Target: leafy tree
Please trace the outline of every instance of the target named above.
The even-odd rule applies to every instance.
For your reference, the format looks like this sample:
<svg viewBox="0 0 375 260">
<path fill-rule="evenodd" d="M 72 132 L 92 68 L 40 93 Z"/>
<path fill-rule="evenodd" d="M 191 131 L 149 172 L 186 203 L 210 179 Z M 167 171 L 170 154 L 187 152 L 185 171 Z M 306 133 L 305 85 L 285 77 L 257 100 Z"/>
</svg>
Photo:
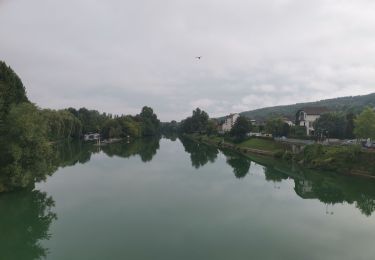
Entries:
<svg viewBox="0 0 375 260">
<path fill-rule="evenodd" d="M 25 88 L 21 80 L 13 70 L 2 61 L 0 61 L 0 121 L 4 121 L 4 118 L 10 109 L 12 104 L 18 104 L 24 102 L 29 102 L 26 93 Z"/>
<path fill-rule="evenodd" d="M 239 139 L 246 137 L 247 133 L 249 133 L 251 131 L 252 127 L 250 120 L 243 116 L 239 116 L 233 126 L 230 132 L 230 135 L 235 137 Z"/>
<path fill-rule="evenodd" d="M 215 133 L 219 132 L 217 130 L 218 125 L 216 120 L 212 119 L 209 119 L 207 123 L 207 127 L 206 129 L 207 135 L 217 134 Z"/>
<path fill-rule="evenodd" d="M 354 113 L 350 113 L 346 114 L 346 121 L 345 134 L 345 138 L 347 138 L 351 139 L 355 137 L 354 132 L 354 123 L 355 117 Z"/>
<path fill-rule="evenodd" d="M 209 118 L 208 114 L 204 111 L 199 108 L 196 108 L 193 112 L 191 117 L 186 118 L 186 119 L 181 122 L 181 128 L 182 132 L 187 133 L 201 133 L 206 132 Z"/>
<path fill-rule="evenodd" d="M 7 190 L 19 187 L 26 187 L 37 181 L 43 180 L 50 174 L 56 169 L 52 163 L 52 150 L 47 137 L 47 127 L 44 119 L 37 107 L 30 103 L 22 103 L 12 106 L 6 119 L 6 128 L 3 133 L 3 137 L 7 141 L 2 143 L 2 149 L 0 149 L 0 167 L 3 189 Z"/>
<path fill-rule="evenodd" d="M 161 123 L 161 132 L 165 134 L 170 134 L 179 132 L 178 131 L 179 126 L 178 123 L 174 120 L 170 121 L 172 122 L 165 122 Z"/>
<path fill-rule="evenodd" d="M 365 108 L 360 115 L 358 115 L 357 119 L 355 119 L 354 123 L 355 127 L 354 129 L 354 133 L 357 138 L 368 138 L 375 139 L 375 112 L 369 107 Z"/>
<path fill-rule="evenodd" d="M 266 121 L 266 123 L 265 128 L 267 132 L 272 134 L 274 136 L 288 136 L 289 134 L 290 128 L 288 124 L 284 122 L 283 118 L 277 117 L 276 118 L 272 118 Z"/>
<path fill-rule="evenodd" d="M 154 110 L 150 107 L 144 106 L 139 116 L 141 122 L 142 128 L 142 135 L 145 136 L 151 136 L 155 135 L 159 132 L 160 128 L 160 122 L 157 117 L 157 115 L 152 111 Z"/>
<path fill-rule="evenodd" d="M 45 109 L 41 111 L 41 112 L 47 124 L 47 135 L 50 140 L 56 140 L 70 138 L 79 138 L 82 133 L 82 124 L 80 120 L 67 110 L 60 110 L 56 111 L 56 110 Z"/>
<path fill-rule="evenodd" d="M 325 113 L 320 116 L 314 123 L 314 126 L 316 134 L 329 132 L 328 133 L 329 137 L 336 138 L 344 138 L 347 124 L 346 117 L 343 113 L 332 112 L 330 113 Z"/>
</svg>

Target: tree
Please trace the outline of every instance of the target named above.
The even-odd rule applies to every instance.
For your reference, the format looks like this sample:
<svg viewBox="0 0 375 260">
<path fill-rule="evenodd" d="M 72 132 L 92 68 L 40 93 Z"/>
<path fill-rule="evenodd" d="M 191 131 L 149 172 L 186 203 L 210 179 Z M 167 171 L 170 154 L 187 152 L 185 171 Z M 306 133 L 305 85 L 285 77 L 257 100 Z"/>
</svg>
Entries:
<svg viewBox="0 0 375 260">
<path fill-rule="evenodd" d="M 151 136 L 155 135 L 159 132 L 160 128 L 160 122 L 157 117 L 157 115 L 152 111 L 154 110 L 150 107 L 144 106 L 139 116 L 141 122 L 142 128 L 142 135 L 145 136 Z"/>
<path fill-rule="evenodd" d="M 346 116 L 342 113 L 335 112 L 331 112 L 329 113 L 325 113 L 320 116 L 314 123 L 315 133 L 317 134 L 321 133 L 325 135 L 328 132 L 329 137 L 336 138 L 344 138 L 347 124 Z"/>
<path fill-rule="evenodd" d="M 209 119 L 207 123 L 207 125 L 206 129 L 207 135 L 209 135 L 216 134 L 217 132 L 217 125 L 218 127 L 217 121 L 213 119 Z"/>
<path fill-rule="evenodd" d="M 243 116 L 239 116 L 233 126 L 230 132 L 230 135 L 235 137 L 239 139 L 246 137 L 247 133 L 249 133 L 250 132 L 252 127 L 251 123 L 249 119 Z"/>
<path fill-rule="evenodd" d="M 21 80 L 15 72 L 8 66 L 7 67 L 6 62 L 0 61 L 0 121 L 4 120 L 4 118 L 9 111 L 11 107 L 11 105 L 15 104 L 19 104 L 23 102 L 29 102 L 28 97 L 27 99 L 25 88 Z"/>
<path fill-rule="evenodd" d="M 375 139 L 375 112 L 369 107 L 367 107 L 367 108 L 363 110 L 359 116 L 354 120 L 354 124 L 355 128 L 354 129 L 354 133 L 357 138 L 366 138 Z"/>
<path fill-rule="evenodd" d="M 272 118 L 267 120 L 265 128 L 267 132 L 272 134 L 274 136 L 288 136 L 290 129 L 289 125 L 286 123 L 285 123 L 283 119 L 279 117 L 275 117 L 277 118 Z"/>
<path fill-rule="evenodd" d="M 345 134 L 345 138 L 353 139 L 355 137 L 354 134 L 354 125 L 355 115 L 353 113 L 349 113 L 347 114 L 346 115 L 346 123 Z"/>
<path fill-rule="evenodd" d="M 185 133 L 193 133 L 197 132 L 198 133 L 202 133 L 207 131 L 207 129 L 209 118 L 208 114 L 204 111 L 199 108 L 196 108 L 193 112 L 191 117 L 188 117 L 184 120 L 182 120 L 181 125 L 181 131 Z"/>
<path fill-rule="evenodd" d="M 47 175 L 52 174 L 56 167 L 52 163 L 52 150 L 47 137 L 47 128 L 45 120 L 36 106 L 30 103 L 21 103 L 11 107 L 5 122 L 7 127 L 4 131 L 2 137 L 7 141 L 2 143 L 2 147 L 0 150 L 0 166 L 1 178 L 5 179 L 2 184 L 6 190 L 10 190 L 14 188 L 26 187 L 38 181 L 45 179 Z"/>
</svg>

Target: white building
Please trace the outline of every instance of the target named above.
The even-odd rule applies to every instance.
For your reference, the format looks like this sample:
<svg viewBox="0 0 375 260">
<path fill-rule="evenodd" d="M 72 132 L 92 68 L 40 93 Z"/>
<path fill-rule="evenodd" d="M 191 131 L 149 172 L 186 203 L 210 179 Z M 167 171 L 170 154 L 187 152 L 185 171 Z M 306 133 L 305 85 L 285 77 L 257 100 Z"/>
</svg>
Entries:
<svg viewBox="0 0 375 260">
<path fill-rule="evenodd" d="M 224 122 L 221 127 L 221 130 L 224 132 L 229 132 L 232 128 L 236 121 L 240 115 L 238 114 L 231 114 L 225 118 Z"/>
<path fill-rule="evenodd" d="M 329 112 L 328 108 L 322 107 L 307 107 L 297 111 L 296 118 L 296 120 L 299 126 L 305 126 L 306 128 L 306 133 L 309 137 L 309 135 L 314 135 L 314 129 L 313 125 L 315 121 L 319 118 L 321 114 Z"/>
</svg>

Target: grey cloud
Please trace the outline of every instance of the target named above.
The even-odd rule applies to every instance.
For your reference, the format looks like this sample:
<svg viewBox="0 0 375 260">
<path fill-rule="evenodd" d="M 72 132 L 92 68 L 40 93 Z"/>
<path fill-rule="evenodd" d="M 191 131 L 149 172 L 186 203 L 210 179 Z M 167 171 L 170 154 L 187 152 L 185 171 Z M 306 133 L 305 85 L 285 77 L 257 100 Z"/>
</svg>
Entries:
<svg viewBox="0 0 375 260">
<path fill-rule="evenodd" d="M 131 1 L 110 0 L 106 1 L 69 0 L 65 1 L 24 0 L 0 1 L 0 53 L 0 57 L 13 67 L 23 79 L 31 99 L 43 107 L 86 106 L 113 113 L 125 114 L 138 112 L 143 105 L 151 105 L 163 120 L 180 119 L 189 114 L 195 106 L 201 106 L 214 116 L 266 106 L 300 102 L 346 95 L 366 94 L 375 90 L 375 64 L 372 58 L 375 53 L 373 29 L 375 25 L 375 18 L 372 13 L 375 3 L 369 0 L 329 0 L 304 1 L 296 0 L 253 1 L 244 0 L 226 1 L 222 0 L 156 1 L 149 0 Z M 193 58 L 198 55 L 204 56 L 200 61 Z"/>
</svg>

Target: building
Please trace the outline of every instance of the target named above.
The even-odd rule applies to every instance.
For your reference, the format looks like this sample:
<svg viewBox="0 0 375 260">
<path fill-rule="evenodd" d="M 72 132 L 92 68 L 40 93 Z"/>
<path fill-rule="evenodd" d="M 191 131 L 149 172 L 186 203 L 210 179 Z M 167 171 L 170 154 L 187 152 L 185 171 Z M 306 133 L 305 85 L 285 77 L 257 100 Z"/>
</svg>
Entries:
<svg viewBox="0 0 375 260">
<path fill-rule="evenodd" d="M 232 128 L 239 116 L 239 114 L 230 114 L 229 116 L 225 117 L 223 124 L 221 126 L 221 131 L 224 132 L 229 132 Z"/>
<path fill-rule="evenodd" d="M 306 135 L 310 136 L 315 134 L 313 123 L 319 118 L 321 114 L 329 112 L 329 111 L 330 110 L 325 107 L 306 107 L 297 111 L 296 116 L 296 125 L 302 126 L 306 127 Z"/>
</svg>

